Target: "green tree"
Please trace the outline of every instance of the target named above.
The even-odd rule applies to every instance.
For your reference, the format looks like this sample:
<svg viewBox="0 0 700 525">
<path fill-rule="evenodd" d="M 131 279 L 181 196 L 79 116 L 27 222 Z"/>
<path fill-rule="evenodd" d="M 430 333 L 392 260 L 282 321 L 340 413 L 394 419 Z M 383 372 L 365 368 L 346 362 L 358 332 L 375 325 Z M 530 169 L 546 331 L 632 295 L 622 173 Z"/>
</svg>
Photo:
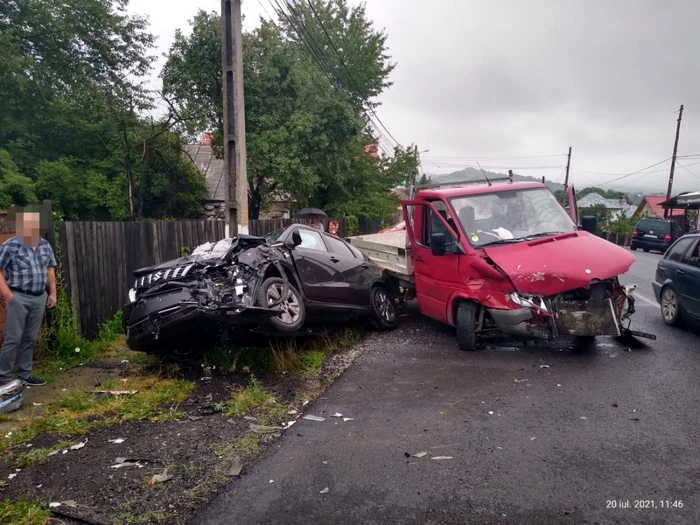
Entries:
<svg viewBox="0 0 700 525">
<path fill-rule="evenodd" d="M 13 204 L 23 206 L 37 202 L 34 184 L 32 180 L 22 175 L 8 152 L 0 149 L 0 208 L 5 210 Z"/>
</svg>

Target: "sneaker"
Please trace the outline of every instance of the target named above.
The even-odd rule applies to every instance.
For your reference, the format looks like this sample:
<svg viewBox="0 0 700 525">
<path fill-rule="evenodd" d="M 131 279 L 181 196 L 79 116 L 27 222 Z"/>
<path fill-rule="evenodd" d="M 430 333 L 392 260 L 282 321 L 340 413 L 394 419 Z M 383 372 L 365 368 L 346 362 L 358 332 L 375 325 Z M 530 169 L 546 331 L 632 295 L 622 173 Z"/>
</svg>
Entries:
<svg viewBox="0 0 700 525">
<path fill-rule="evenodd" d="M 32 376 L 27 377 L 29 378 L 23 379 L 24 383 L 29 386 L 42 386 L 46 384 L 47 383 L 43 380 Z"/>
</svg>

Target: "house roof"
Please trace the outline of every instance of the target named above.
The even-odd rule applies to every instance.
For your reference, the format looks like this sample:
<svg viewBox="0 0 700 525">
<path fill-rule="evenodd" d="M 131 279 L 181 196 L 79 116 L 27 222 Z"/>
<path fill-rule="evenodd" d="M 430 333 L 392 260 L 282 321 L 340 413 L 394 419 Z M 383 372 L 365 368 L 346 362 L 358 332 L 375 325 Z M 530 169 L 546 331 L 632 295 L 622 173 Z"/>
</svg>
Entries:
<svg viewBox="0 0 700 525">
<path fill-rule="evenodd" d="M 188 144 L 183 146 L 185 157 L 191 159 L 199 171 L 204 174 L 207 185 L 207 196 L 209 200 L 225 202 L 226 198 L 226 184 L 224 178 L 224 160 L 216 157 L 210 144 Z"/>
<path fill-rule="evenodd" d="M 662 195 L 648 195 L 643 197 L 643 198 L 636 210 L 635 215 L 640 212 L 641 212 L 646 203 L 652 211 L 655 216 L 660 218 L 664 218 L 664 209 L 661 204 L 666 201 L 666 197 Z M 670 218 L 682 218 L 686 215 L 682 213 L 680 214 L 673 214 Z"/>
<path fill-rule="evenodd" d="M 635 211 L 635 207 L 623 201 L 614 199 L 608 199 L 597 193 L 590 193 L 577 202 L 579 208 L 586 208 L 598 205 L 604 206 L 607 210 L 618 211 L 618 210 L 626 217 L 631 217 Z"/>
</svg>

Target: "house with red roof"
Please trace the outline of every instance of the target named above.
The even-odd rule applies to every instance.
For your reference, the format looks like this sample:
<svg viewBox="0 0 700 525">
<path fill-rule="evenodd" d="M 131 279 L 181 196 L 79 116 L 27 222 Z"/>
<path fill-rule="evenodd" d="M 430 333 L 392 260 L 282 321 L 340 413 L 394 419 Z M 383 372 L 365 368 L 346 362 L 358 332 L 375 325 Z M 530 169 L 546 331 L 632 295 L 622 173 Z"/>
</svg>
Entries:
<svg viewBox="0 0 700 525">
<path fill-rule="evenodd" d="M 636 210 L 633 216 L 637 218 L 647 217 L 664 218 L 664 209 L 661 204 L 666 201 L 666 196 L 662 195 L 645 195 Z M 666 218 L 677 221 L 681 226 L 685 225 L 685 210 L 670 210 L 673 214 Z"/>
</svg>

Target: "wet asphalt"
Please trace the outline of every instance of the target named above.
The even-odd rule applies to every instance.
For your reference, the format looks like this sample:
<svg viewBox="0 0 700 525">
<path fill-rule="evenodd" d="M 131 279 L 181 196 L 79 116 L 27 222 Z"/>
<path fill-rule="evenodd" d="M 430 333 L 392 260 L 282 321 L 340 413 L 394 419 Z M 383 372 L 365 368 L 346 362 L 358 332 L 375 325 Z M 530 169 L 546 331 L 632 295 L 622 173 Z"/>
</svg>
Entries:
<svg viewBox="0 0 700 525">
<path fill-rule="evenodd" d="M 700 331 L 665 327 L 650 284 L 660 255 L 635 252 L 637 261 L 622 281 L 639 283 L 635 328 L 657 334 L 659 339 L 629 346 L 614 338 L 600 338 L 593 347 L 577 347 L 572 339 L 553 345 L 494 340 L 485 350 L 466 354 L 457 350 L 452 329 L 421 317 L 413 308 L 403 320 L 401 328 L 389 334 L 375 334 L 365 344 L 365 351 L 306 413 L 326 417 L 324 422 L 299 420 L 263 457 L 227 486 L 192 522 L 205 525 L 359 524 L 700 524 Z M 331 417 L 337 412 L 353 421 Z M 405 456 L 427 451 L 423 458 Z"/>
</svg>

